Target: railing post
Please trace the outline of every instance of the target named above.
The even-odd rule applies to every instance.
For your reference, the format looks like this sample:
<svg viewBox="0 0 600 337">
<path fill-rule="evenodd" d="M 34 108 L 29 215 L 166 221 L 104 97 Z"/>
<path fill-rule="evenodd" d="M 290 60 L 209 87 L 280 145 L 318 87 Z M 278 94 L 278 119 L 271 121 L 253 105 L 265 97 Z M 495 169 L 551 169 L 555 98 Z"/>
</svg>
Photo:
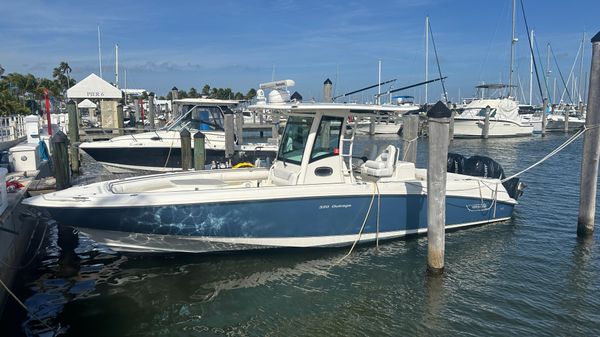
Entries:
<svg viewBox="0 0 600 337">
<path fill-rule="evenodd" d="M 577 232 L 578 236 L 582 237 L 591 236 L 594 228 L 597 186 L 598 168 L 600 157 L 600 48 L 600 31 L 592 39 L 592 55 L 588 96 L 588 100 L 586 120 L 585 124 L 588 129 L 584 136 L 584 140 L 581 169 L 580 194 L 580 199 Z"/>
<path fill-rule="evenodd" d="M 428 133 L 428 159 L 427 182 L 427 201 L 428 205 L 427 209 L 428 265 L 428 273 L 435 275 L 443 273 L 444 267 L 445 233 L 445 213 L 447 163 L 449 139 L 448 135 L 451 112 L 443 102 L 439 101 L 427 112 L 429 132 Z"/>
</svg>

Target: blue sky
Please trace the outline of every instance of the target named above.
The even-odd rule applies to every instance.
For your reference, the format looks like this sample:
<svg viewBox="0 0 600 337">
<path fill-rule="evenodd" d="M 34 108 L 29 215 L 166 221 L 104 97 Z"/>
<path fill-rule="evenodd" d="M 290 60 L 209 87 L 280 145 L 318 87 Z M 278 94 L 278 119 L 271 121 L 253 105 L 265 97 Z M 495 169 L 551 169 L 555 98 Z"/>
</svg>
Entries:
<svg viewBox="0 0 600 337">
<path fill-rule="evenodd" d="M 294 78 L 298 91 L 306 98 L 322 99 L 322 81 L 331 77 L 337 94 L 377 83 L 378 60 L 382 60 L 382 79 L 397 78 L 396 88 L 424 80 L 424 16 L 429 15 L 449 95 L 453 99 L 473 95 L 476 83 L 507 81 L 510 44 L 510 0 L 465 0 L 341 1 L 176 1 L 26 1 L 0 0 L 0 64 L 9 72 L 31 73 L 50 78 L 53 67 L 65 59 L 73 69 L 72 76 L 78 81 L 92 72 L 98 73 L 97 24 L 101 29 L 101 36 L 104 78 L 114 82 L 114 44 L 119 43 L 120 85 L 124 86 L 124 68 L 127 68 L 127 87 L 144 88 L 163 96 L 173 85 L 186 90 L 193 86 L 199 89 L 206 83 L 214 87 L 228 87 L 244 93 L 250 88 L 273 79 Z M 566 1 L 524 1 L 530 27 L 536 31 L 536 39 L 545 65 L 546 43 L 551 42 L 565 79 L 573 63 L 584 31 L 588 33 L 585 50 L 584 72 L 589 70 L 590 37 L 599 30 L 598 17 L 600 3 L 596 0 Z M 526 32 L 519 6 L 517 13 L 517 35 L 516 70 L 524 93 L 528 98 L 529 57 Z M 429 86 L 430 102 L 441 96 L 440 82 Z M 437 69 L 432 47 L 430 46 L 430 78 L 436 76 Z M 403 92 L 423 101 L 423 88 Z M 372 91 L 352 98 L 359 100 L 370 99 Z M 579 76 L 578 65 L 575 72 Z"/>
</svg>

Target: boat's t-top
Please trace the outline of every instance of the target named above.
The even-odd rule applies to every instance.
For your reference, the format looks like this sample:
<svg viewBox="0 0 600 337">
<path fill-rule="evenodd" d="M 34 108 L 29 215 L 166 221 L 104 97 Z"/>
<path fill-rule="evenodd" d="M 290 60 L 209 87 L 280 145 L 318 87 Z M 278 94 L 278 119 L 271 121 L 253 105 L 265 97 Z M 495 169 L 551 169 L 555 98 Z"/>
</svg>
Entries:
<svg viewBox="0 0 600 337">
<path fill-rule="evenodd" d="M 290 185 L 355 182 L 354 170 L 352 164 L 354 133 L 345 136 L 346 125 L 349 120 L 358 120 L 350 117 L 361 117 L 376 116 L 402 109 L 397 106 L 365 104 L 331 103 L 263 103 L 250 106 L 250 110 L 262 112 L 266 111 L 282 113 L 288 116 L 285 129 L 279 144 L 279 148 L 276 160 L 271 169 L 269 179 L 277 185 Z M 390 146 L 374 161 L 369 161 L 361 166 L 360 170 L 361 174 L 379 178 L 394 176 L 399 152 L 395 146 Z"/>
</svg>

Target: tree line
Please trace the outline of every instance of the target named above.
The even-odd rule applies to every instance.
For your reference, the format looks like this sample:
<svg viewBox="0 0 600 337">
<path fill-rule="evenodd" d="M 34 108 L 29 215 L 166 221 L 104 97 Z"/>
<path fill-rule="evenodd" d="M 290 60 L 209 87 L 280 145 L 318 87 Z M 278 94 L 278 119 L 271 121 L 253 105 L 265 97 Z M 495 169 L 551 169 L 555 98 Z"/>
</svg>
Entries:
<svg viewBox="0 0 600 337">
<path fill-rule="evenodd" d="M 61 62 L 57 67 L 53 69 L 52 79 L 37 77 L 29 73 L 25 75 L 15 72 L 4 75 L 5 70 L 0 64 L 0 116 L 6 116 L 14 114 L 29 114 L 41 110 L 40 101 L 44 99 L 44 91 L 48 89 L 48 94 L 54 98 L 52 100 L 61 102 L 65 100 L 66 96 L 66 90 L 77 82 L 69 76 L 71 69 L 67 62 Z"/>
<path fill-rule="evenodd" d="M 203 97 L 217 99 L 245 100 L 250 100 L 256 96 L 256 90 L 252 88 L 248 91 L 245 95 L 240 92 L 235 92 L 235 94 L 231 88 L 216 88 L 206 84 L 199 93 L 195 87 L 190 88 L 188 91 L 182 90 L 178 90 L 178 98 L 199 98 Z M 172 100 L 172 93 L 173 92 L 169 91 L 166 96 L 161 96 L 160 99 L 165 99 Z"/>
</svg>

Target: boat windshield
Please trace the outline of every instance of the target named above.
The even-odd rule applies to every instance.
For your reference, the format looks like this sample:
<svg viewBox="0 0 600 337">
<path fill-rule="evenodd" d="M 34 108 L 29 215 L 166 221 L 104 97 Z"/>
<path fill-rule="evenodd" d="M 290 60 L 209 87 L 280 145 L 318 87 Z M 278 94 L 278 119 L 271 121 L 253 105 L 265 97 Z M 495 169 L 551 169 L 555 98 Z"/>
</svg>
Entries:
<svg viewBox="0 0 600 337">
<path fill-rule="evenodd" d="M 278 155 L 278 159 L 287 162 L 300 165 L 302 161 L 303 156 L 310 130 L 313 121 L 313 117 L 301 116 L 290 116 L 287 121 L 284 133 L 282 137 L 281 143 Z"/>
<path fill-rule="evenodd" d="M 221 108 L 217 106 L 194 106 L 184 115 L 168 128 L 169 131 L 180 131 L 185 127 L 192 130 L 209 131 L 220 131 L 224 130 L 223 123 L 223 113 Z"/>
<path fill-rule="evenodd" d="M 321 120 L 314 145 L 311 153 L 310 162 L 313 162 L 328 157 L 339 155 L 339 150 L 341 131 L 344 117 L 324 116 Z"/>
</svg>

